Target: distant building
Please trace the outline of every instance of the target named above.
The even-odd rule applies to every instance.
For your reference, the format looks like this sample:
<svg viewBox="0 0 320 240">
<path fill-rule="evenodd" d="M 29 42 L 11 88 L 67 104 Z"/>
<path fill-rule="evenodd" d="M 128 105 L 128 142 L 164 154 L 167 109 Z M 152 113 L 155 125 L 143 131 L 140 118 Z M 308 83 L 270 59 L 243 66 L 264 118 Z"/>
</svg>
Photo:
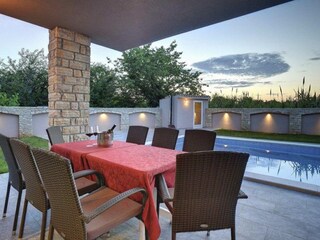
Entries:
<svg viewBox="0 0 320 240">
<path fill-rule="evenodd" d="M 207 109 L 210 98 L 209 96 L 195 96 L 179 95 L 174 96 L 169 96 L 165 98 L 160 100 L 160 105 L 162 120 L 162 126 L 164 127 L 173 126 L 178 129 L 202 128 L 205 124 L 205 109 Z"/>
</svg>

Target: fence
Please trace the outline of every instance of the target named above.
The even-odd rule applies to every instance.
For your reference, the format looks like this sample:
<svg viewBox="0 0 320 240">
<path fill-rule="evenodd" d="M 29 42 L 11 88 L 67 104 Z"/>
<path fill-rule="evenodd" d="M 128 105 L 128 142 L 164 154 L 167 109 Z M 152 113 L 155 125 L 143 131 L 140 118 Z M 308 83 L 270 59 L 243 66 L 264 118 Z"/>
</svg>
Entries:
<svg viewBox="0 0 320 240">
<path fill-rule="evenodd" d="M 46 138 L 46 134 L 45 130 L 48 126 L 48 107 L 0 107 L 0 133 L 4 134 L 10 137 L 16 137 L 24 135 L 33 135 Z M 99 126 L 100 130 L 105 130 L 110 128 L 114 124 L 116 124 L 118 130 L 123 130 L 127 129 L 129 125 L 141 125 L 153 128 L 161 126 L 160 108 L 90 108 L 89 124 L 92 126 Z"/>
<path fill-rule="evenodd" d="M 214 129 L 218 128 L 275 133 L 299 133 L 316 135 L 320 134 L 320 108 L 285 108 L 281 109 L 249 108 L 238 109 L 234 108 L 208 108 L 206 112 L 205 127 Z M 0 107 L 0 133 L 4 134 L 11 137 L 17 137 L 23 135 L 33 135 L 41 137 L 46 137 L 45 129 L 48 127 L 48 107 Z M 90 108 L 90 115 L 89 122 L 91 126 L 99 126 L 101 131 L 109 128 L 115 123 L 118 130 L 126 130 L 129 125 L 142 125 L 151 128 L 160 127 L 162 113 L 160 108 Z"/>
<path fill-rule="evenodd" d="M 210 108 L 206 110 L 206 127 L 211 128 L 220 128 L 236 130 L 243 130 L 263 132 L 274 133 L 297 133 L 317 135 L 320 134 L 320 108 L 245 108 L 241 109 L 233 108 Z"/>
</svg>

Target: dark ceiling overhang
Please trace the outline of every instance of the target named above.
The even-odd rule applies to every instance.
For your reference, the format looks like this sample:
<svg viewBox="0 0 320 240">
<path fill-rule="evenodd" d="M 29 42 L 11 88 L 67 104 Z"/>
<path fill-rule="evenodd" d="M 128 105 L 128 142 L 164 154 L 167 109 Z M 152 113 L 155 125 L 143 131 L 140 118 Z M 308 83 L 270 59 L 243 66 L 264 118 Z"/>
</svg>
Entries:
<svg viewBox="0 0 320 240">
<path fill-rule="evenodd" d="M 122 51 L 148 43 L 217 23 L 281 4 L 292 0 L 0 0 L 0 13 L 49 29 L 52 29 L 57 26 L 71 30 L 89 36 L 93 43 L 117 50 Z"/>
</svg>

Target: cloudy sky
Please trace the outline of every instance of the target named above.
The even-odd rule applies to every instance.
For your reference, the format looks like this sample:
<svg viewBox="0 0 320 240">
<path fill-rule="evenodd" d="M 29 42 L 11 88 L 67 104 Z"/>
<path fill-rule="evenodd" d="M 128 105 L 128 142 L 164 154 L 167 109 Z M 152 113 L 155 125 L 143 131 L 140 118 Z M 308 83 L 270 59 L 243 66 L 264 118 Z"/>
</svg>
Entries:
<svg viewBox="0 0 320 240">
<path fill-rule="evenodd" d="M 206 88 L 207 94 L 219 93 L 227 96 L 240 95 L 244 92 L 248 92 L 252 97 L 266 99 L 280 98 L 280 85 L 285 97 L 294 96 L 296 90 L 302 86 L 302 78 L 306 79 L 306 88 L 311 85 L 312 92 L 320 93 L 320 0 L 296 0 L 288 3 L 234 19 L 155 42 L 152 46 L 169 46 L 172 41 L 177 41 L 179 51 L 183 52 L 182 59 L 190 67 L 202 72 L 201 78 L 203 82 L 210 86 Z M 0 53 L 0 58 L 4 59 L 8 56 L 16 59 L 18 51 L 22 48 L 33 50 L 43 48 L 47 54 L 48 36 L 48 30 L 43 28 L 1 15 L 0 16 L 0 29 L 1 35 L 0 42 L 1 46 Z M 92 52 L 91 61 L 107 63 L 106 57 L 115 59 L 121 56 L 121 52 L 92 44 Z"/>
</svg>

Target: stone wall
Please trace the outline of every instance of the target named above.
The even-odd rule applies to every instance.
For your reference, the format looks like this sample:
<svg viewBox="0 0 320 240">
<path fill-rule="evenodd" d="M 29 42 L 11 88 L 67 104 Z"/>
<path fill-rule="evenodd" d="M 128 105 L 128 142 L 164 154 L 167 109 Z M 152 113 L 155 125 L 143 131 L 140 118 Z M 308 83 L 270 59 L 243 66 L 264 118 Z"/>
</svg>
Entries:
<svg viewBox="0 0 320 240">
<path fill-rule="evenodd" d="M 32 119 L 34 115 L 38 114 L 49 113 L 48 107 L 4 107 L 0 106 L 0 114 L 7 114 L 16 115 L 19 120 L 19 132 L 18 130 L 20 136 L 25 135 L 33 135 L 32 123 Z M 161 127 L 161 113 L 159 108 L 89 108 L 90 114 L 103 113 L 113 113 L 121 115 L 121 121 L 120 126 L 117 127 L 118 130 L 124 130 L 128 129 L 129 123 L 130 114 L 139 113 L 149 113 L 155 115 L 155 127 Z M 49 121 L 50 120 L 46 119 L 48 125 L 49 127 Z M 1 128 L 0 131 L 1 134 Z M 0 120 L 1 122 L 1 117 Z"/>
<path fill-rule="evenodd" d="M 286 109 L 265 109 L 261 108 L 243 109 L 217 108 L 210 108 L 206 110 L 205 127 L 212 128 L 212 114 L 217 113 L 222 113 L 226 112 L 239 113 L 241 116 L 241 130 L 250 130 L 250 116 L 253 114 L 270 112 L 271 113 L 276 113 L 285 114 L 289 116 L 289 133 L 301 133 L 302 116 L 306 114 L 320 114 L 320 108 L 304 108 L 298 109 L 294 108 Z M 19 119 L 19 135 L 33 135 L 32 124 L 32 119 L 34 115 L 38 114 L 49 113 L 48 107 L 4 107 L 0 106 L 0 114 L 7 114 L 16 115 Z M 119 114 L 121 121 L 120 126 L 117 127 L 118 130 L 125 130 L 129 127 L 129 122 L 130 114 L 139 113 L 148 113 L 155 114 L 155 127 L 160 127 L 162 123 L 161 118 L 161 112 L 159 108 L 90 108 L 89 110 L 90 114 L 103 113 L 110 113 Z"/>
<path fill-rule="evenodd" d="M 228 112 L 241 114 L 241 130 L 250 130 L 251 122 L 250 124 L 251 115 L 255 114 L 264 113 L 271 113 L 284 114 L 289 116 L 289 133 L 301 133 L 302 120 L 302 116 L 308 114 L 320 114 L 320 108 L 210 108 L 206 110 L 206 119 L 205 126 L 212 129 L 212 114 L 217 113 L 221 113 Z"/>
</svg>

